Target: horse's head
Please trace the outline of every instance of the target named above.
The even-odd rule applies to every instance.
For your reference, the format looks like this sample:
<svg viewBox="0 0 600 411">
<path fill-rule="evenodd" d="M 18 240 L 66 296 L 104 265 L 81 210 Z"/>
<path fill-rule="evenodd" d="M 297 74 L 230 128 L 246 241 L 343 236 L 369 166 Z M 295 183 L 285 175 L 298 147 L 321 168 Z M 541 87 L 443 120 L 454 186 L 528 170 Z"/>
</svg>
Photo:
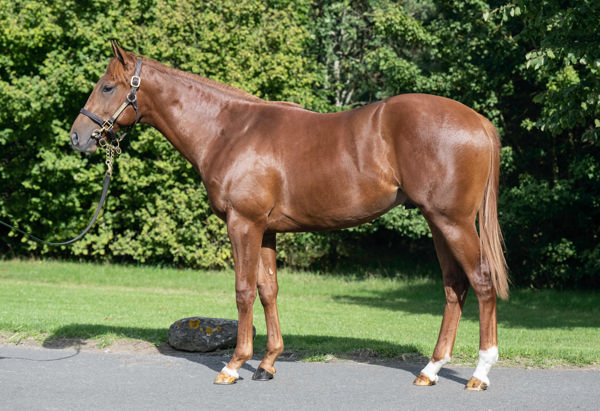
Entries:
<svg viewBox="0 0 600 411">
<path fill-rule="evenodd" d="M 135 55 L 120 48 L 116 41 L 112 41 L 111 44 L 115 57 L 111 59 L 107 69 L 94 88 L 84 108 L 73 124 L 70 134 L 72 145 L 75 150 L 92 153 L 96 151 L 98 143 L 104 137 L 115 138 L 115 133 L 119 130 L 133 125 L 138 121 L 137 104 L 135 92 L 139 86 L 139 72 L 141 65 L 141 60 L 137 59 Z"/>
</svg>

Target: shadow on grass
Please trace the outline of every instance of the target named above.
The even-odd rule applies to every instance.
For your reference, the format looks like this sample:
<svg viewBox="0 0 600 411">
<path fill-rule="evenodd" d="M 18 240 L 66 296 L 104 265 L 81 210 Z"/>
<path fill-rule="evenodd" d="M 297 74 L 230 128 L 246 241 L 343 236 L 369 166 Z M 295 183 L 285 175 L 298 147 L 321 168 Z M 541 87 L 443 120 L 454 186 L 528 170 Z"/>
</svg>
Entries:
<svg viewBox="0 0 600 411">
<path fill-rule="evenodd" d="M 600 328 L 600 294 L 594 292 L 582 291 L 524 290 L 514 289 L 508 301 L 498 300 L 498 321 L 503 327 L 536 329 L 551 328 Z M 408 286 L 404 285 L 386 290 L 374 290 L 362 293 L 362 295 L 337 295 L 332 297 L 335 302 L 417 314 L 443 315 L 445 303 L 445 297 L 441 280 L 429 279 L 420 283 Z M 469 290 L 468 298 L 461 318 L 478 322 L 479 318 L 478 303 L 473 291 Z"/>
<path fill-rule="evenodd" d="M 402 278 L 416 283 L 409 287 L 402 285 L 386 290 L 376 290 L 355 295 L 337 295 L 332 298 L 337 302 L 418 314 L 442 315 L 445 304 L 441 270 L 435 256 L 433 245 L 423 240 L 413 252 L 399 251 L 394 247 L 376 258 L 366 259 L 359 264 L 349 264 L 332 268 L 326 273 L 351 278 L 364 279 L 372 276 L 386 278 Z M 540 290 L 512 288 L 509 300 L 498 302 L 498 321 L 503 327 L 536 329 L 553 328 L 600 328 L 600 294 L 596 291 L 583 290 L 575 291 Z M 468 295 L 462 318 L 478 322 L 479 313 L 477 300 L 471 288 Z M 404 244 L 410 247 L 412 243 Z"/>
</svg>

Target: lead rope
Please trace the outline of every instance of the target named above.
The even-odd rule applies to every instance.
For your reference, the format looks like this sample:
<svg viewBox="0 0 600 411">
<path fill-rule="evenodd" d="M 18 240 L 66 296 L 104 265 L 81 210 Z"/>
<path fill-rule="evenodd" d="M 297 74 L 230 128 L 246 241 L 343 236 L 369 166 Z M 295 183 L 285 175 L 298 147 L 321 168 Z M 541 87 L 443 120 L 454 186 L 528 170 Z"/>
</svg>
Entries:
<svg viewBox="0 0 600 411">
<path fill-rule="evenodd" d="M 107 149 L 106 160 L 107 169 L 105 176 L 103 188 L 98 204 L 97 208 L 90 222 L 83 232 L 73 239 L 63 242 L 48 242 L 17 228 L 10 225 L 0 220 L 0 224 L 25 236 L 31 239 L 44 244 L 54 246 L 68 245 L 77 241 L 80 239 L 91 229 L 100 213 L 106 199 L 110 183 L 115 155 L 121 154 L 121 151 L 118 140 L 116 143 L 107 144 L 105 148 Z"/>
</svg>

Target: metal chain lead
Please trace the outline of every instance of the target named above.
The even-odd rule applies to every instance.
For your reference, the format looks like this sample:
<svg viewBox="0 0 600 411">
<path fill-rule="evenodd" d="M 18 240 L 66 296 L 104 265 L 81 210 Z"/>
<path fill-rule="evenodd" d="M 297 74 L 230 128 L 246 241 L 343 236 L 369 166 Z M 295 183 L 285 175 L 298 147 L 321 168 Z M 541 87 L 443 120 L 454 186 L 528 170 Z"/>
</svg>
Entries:
<svg viewBox="0 0 600 411">
<path fill-rule="evenodd" d="M 106 160 L 105 162 L 107 166 L 107 170 L 106 174 L 112 175 L 112 171 L 115 154 L 120 155 L 122 151 L 121 151 L 118 140 L 113 141 L 115 142 L 105 144 L 106 152 Z"/>
</svg>

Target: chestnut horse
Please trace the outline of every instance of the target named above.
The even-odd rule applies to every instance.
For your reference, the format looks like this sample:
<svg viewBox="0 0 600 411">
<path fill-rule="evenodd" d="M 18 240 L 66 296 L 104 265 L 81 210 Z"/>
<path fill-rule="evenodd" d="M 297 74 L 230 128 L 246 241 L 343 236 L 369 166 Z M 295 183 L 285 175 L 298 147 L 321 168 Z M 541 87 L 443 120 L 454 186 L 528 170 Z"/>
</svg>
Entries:
<svg viewBox="0 0 600 411">
<path fill-rule="evenodd" d="M 469 286 L 473 288 L 479 303 L 480 336 L 478 365 L 466 389 L 485 390 L 489 383 L 488 372 L 498 358 L 496 304 L 497 296 L 507 298 L 508 283 L 497 212 L 500 143 L 497 132 L 489 121 L 469 108 L 453 100 L 435 96 L 418 94 L 401 95 L 345 112 L 326 114 L 311 112 L 291 103 L 265 101 L 242 91 L 193 74 L 182 72 L 124 50 L 112 41 L 114 57 L 92 92 L 81 114 L 75 120 L 70 135 L 73 147 L 78 151 L 95 152 L 100 135 L 128 127 L 139 121 L 158 129 L 196 169 L 205 185 L 213 212 L 226 222 L 235 264 L 235 287 L 239 321 L 237 345 L 231 360 L 216 378 L 215 383 L 232 384 L 239 378 L 238 370 L 253 354 L 253 305 L 258 291 L 265 313 L 268 337 L 265 356 L 252 379 L 269 381 L 275 373 L 274 362 L 283 349 L 277 306 L 276 233 L 339 229 L 366 223 L 407 200 L 418 207 L 429 224 L 443 275 L 446 303 L 438 340 L 429 363 L 416 378 L 415 385 L 434 385 L 442 366 L 450 360 L 461 314 Z M 112 123 L 99 130 L 97 124 L 113 113 Z"/>
</svg>

